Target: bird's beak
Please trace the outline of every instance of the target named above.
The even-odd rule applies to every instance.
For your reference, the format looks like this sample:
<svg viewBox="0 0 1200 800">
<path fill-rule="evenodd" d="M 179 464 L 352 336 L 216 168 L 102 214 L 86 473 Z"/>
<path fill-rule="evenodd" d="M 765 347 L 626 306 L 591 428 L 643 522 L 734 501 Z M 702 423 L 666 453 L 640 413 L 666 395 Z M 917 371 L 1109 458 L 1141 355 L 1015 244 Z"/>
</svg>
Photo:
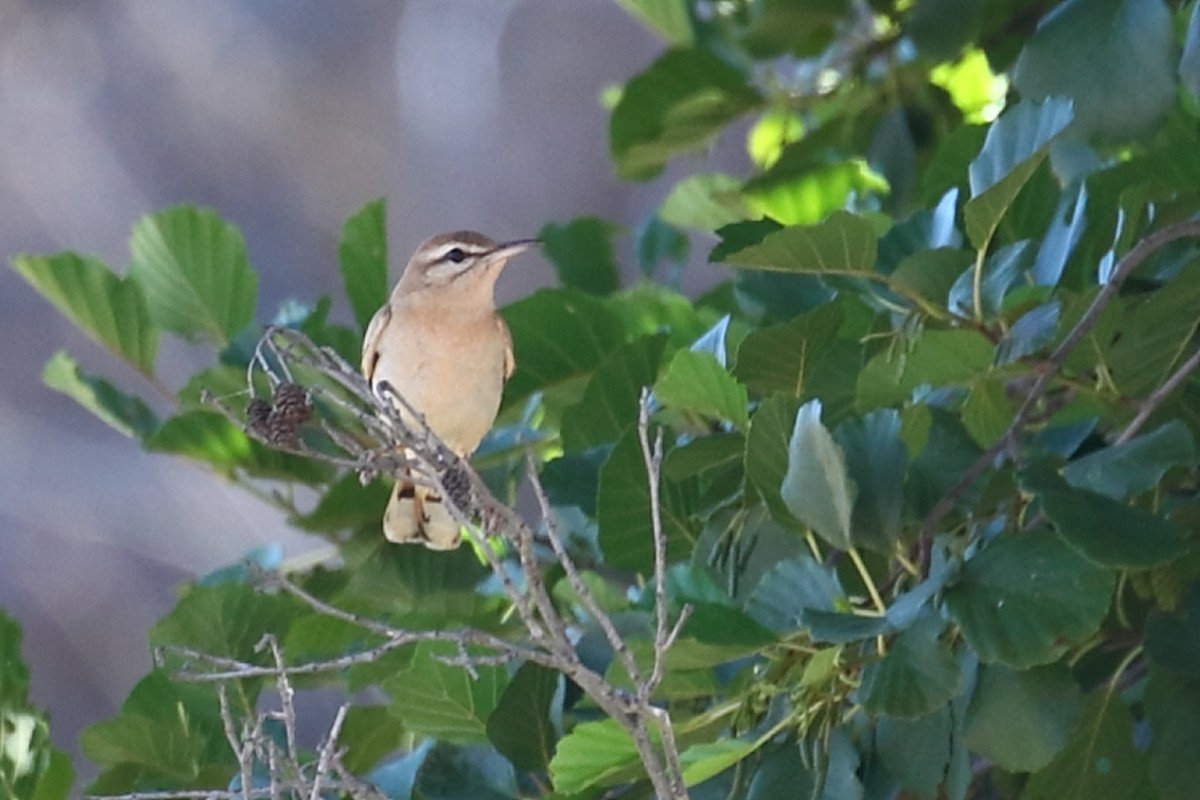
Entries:
<svg viewBox="0 0 1200 800">
<path fill-rule="evenodd" d="M 540 245 L 542 243 L 537 239 L 521 239 L 507 242 L 501 244 L 487 255 L 487 260 L 491 262 L 506 260 L 514 256 L 531 249 Z"/>
</svg>

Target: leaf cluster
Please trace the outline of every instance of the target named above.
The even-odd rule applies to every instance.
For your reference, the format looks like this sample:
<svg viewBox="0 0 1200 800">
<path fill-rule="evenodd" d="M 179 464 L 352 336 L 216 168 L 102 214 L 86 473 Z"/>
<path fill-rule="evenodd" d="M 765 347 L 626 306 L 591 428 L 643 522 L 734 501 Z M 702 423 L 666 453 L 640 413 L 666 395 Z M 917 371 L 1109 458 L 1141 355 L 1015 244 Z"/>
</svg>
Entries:
<svg viewBox="0 0 1200 800">
<path fill-rule="evenodd" d="M 593 217 L 548 225 L 541 234 L 561 282 L 504 308 L 518 360 L 497 425 L 473 460 L 498 496 L 514 501 L 531 462 L 582 577 L 645 670 L 654 660 L 654 595 L 661 587 L 673 612 L 690 609 L 652 700 L 671 714 L 685 782 L 694 798 L 1191 797 L 1197 776 L 1200 658 L 1199 456 L 1200 222 L 1199 11 L 1155 0 L 995 0 L 676 2 L 619 0 L 667 41 L 666 53 L 627 83 L 611 111 L 611 150 L 619 174 L 638 181 L 748 125 L 746 176 L 696 171 L 673 184 L 654 217 L 632 232 Z M 472 628 L 520 643 L 525 633 L 475 555 L 386 546 L 377 532 L 386 486 L 266 448 L 200 402 L 201 388 L 228 399 L 271 389 L 248 384 L 257 280 L 237 231 L 210 211 L 178 206 L 139 222 L 124 275 L 84 255 L 18 256 L 13 266 L 84 331 L 137 369 L 157 396 L 148 398 L 86 373 L 64 352 L 50 360 L 45 380 L 148 449 L 195 459 L 279 505 L 298 525 L 335 543 L 341 562 L 297 577 L 318 601 L 412 632 Z M 372 690 L 379 703 L 352 709 L 342 734 L 351 764 L 390 797 L 644 797 L 649 784 L 634 739 L 558 673 L 532 662 L 461 669 L 449 644 L 425 642 L 296 681 L 300 689 Z M 213 694 L 169 679 L 182 664 L 169 659 L 137 688 L 118 717 L 90 730 L 84 747 L 105 769 L 93 792 L 227 787 L 236 772 Z M 291 664 L 370 653 L 380 635 L 287 596 L 256 591 L 244 569 L 203 579 L 150 634 L 154 646 L 268 665 L 258 643 L 270 632 Z M 328 321 L 329 300 L 283 308 L 276 320 L 351 358 L 364 322 L 386 297 L 387 249 L 381 200 L 348 221 L 339 255 L 356 329 Z M 632 683 L 598 616 L 559 570 L 544 576 L 584 664 L 618 687 Z M 160 385 L 154 359 L 163 332 L 212 345 L 217 362 L 178 390 Z M 672 288 L 698 242 L 730 278 L 694 300 Z M 653 489 L 638 438 L 639 398 L 646 387 L 665 446 L 661 485 Z M 622 286 L 613 241 L 631 234 L 644 280 Z M 264 685 L 261 677 L 236 680 L 238 713 L 251 716 Z M 663 531 L 670 568 L 654 585 L 654 530 Z"/>
</svg>

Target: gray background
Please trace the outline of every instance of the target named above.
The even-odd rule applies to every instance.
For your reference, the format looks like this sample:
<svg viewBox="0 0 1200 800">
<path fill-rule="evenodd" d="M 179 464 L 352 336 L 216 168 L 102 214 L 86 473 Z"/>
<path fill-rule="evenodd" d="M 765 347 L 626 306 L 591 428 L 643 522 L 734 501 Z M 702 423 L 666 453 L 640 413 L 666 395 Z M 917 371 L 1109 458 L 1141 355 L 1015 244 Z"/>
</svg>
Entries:
<svg viewBox="0 0 1200 800">
<path fill-rule="evenodd" d="M 129 230 L 141 215 L 179 201 L 212 206 L 242 229 L 261 279 L 258 318 L 269 319 L 282 300 L 340 294 L 336 245 L 344 218 L 378 195 L 389 199 L 393 278 L 415 244 L 432 233 L 468 226 L 498 237 L 533 236 L 544 222 L 593 213 L 635 226 L 669 188 L 664 180 L 636 186 L 618 184 L 610 164 L 600 91 L 646 67 L 663 46 L 611 0 L 246 0 L 0 0 L 0 247 L 4 255 L 72 249 L 92 253 L 122 269 Z M 0 605 L 23 624 L 35 702 L 51 710 L 54 740 L 76 753 L 80 729 L 111 714 L 150 664 L 145 631 L 172 606 L 178 583 L 231 562 L 262 543 L 282 542 L 289 556 L 305 554 L 321 544 L 289 530 L 279 514 L 192 464 L 148 454 L 40 383 L 41 365 L 63 347 L 94 371 L 116 376 L 124 387 L 150 393 L 106 351 L 83 338 L 10 269 L 0 270 L 0 316 L 4 346 L 0 404 Z M 159 371 L 174 387 L 213 354 L 167 339 L 160 352 Z M 501 281 L 498 299 L 508 302 L 553 277 L 541 258 L 524 258 Z M 344 303 L 335 315 L 351 320 Z"/>
</svg>

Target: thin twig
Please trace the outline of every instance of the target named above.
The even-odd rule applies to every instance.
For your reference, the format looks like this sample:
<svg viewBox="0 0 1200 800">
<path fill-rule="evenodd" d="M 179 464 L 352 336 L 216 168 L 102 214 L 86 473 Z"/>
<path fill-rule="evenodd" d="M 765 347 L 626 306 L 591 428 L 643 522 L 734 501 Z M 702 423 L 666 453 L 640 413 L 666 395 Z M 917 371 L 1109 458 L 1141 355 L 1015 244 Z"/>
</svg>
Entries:
<svg viewBox="0 0 1200 800">
<path fill-rule="evenodd" d="M 1183 383 L 1188 377 L 1200 367 L 1200 349 L 1196 350 L 1169 378 L 1140 404 L 1139 412 L 1112 444 L 1123 444 L 1133 437 L 1153 414 Z"/>
</svg>

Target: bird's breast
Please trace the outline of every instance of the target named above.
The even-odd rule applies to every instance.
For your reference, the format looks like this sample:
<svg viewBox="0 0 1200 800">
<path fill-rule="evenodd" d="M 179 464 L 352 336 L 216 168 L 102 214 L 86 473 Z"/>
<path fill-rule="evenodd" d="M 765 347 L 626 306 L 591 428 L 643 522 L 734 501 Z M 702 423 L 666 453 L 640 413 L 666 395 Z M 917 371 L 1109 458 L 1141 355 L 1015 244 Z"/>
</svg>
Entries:
<svg viewBox="0 0 1200 800">
<path fill-rule="evenodd" d="M 451 313 L 438 319 L 397 309 L 394 313 L 386 336 L 380 343 L 378 360 L 373 376 L 375 384 L 386 381 L 423 415 L 431 428 L 447 445 L 460 454 L 467 454 L 474 450 L 493 423 L 499 407 L 503 389 L 507 342 L 494 312 L 464 318 Z"/>
</svg>

